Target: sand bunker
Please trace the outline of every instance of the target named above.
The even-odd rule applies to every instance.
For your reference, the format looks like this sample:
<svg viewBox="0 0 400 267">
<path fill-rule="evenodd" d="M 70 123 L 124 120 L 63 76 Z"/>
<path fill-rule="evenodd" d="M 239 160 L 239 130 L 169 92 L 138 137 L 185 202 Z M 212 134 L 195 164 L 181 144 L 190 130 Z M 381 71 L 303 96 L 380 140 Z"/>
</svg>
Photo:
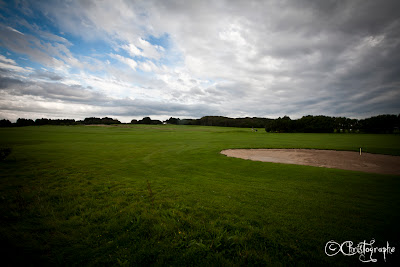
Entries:
<svg viewBox="0 0 400 267">
<path fill-rule="evenodd" d="M 351 170 L 375 173 L 400 175 L 400 156 L 393 156 L 376 154 L 364 153 L 360 156 L 359 152 L 326 150 L 302 149 L 230 149 L 221 151 L 221 153 L 227 156 L 258 161 L 292 164 L 304 165 Z"/>
</svg>

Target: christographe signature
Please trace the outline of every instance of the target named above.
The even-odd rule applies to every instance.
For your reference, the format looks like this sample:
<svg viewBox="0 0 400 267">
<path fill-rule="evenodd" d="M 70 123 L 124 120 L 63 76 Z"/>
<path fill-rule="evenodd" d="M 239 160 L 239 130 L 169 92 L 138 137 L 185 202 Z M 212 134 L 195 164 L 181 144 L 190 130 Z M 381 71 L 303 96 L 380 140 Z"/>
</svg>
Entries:
<svg viewBox="0 0 400 267">
<path fill-rule="evenodd" d="M 359 260 L 362 262 L 377 262 L 377 258 L 373 258 L 374 254 L 378 253 L 382 253 L 386 263 L 386 256 L 395 252 L 395 247 L 390 247 L 388 241 L 385 247 L 374 247 L 375 240 L 373 238 L 368 244 L 365 239 L 363 242 L 359 242 L 356 246 L 353 246 L 354 243 L 351 241 L 346 241 L 341 244 L 333 240 L 327 242 L 325 247 L 325 251 L 326 255 L 330 256 L 334 256 L 341 252 L 345 256 L 352 256 L 359 253 Z"/>
</svg>

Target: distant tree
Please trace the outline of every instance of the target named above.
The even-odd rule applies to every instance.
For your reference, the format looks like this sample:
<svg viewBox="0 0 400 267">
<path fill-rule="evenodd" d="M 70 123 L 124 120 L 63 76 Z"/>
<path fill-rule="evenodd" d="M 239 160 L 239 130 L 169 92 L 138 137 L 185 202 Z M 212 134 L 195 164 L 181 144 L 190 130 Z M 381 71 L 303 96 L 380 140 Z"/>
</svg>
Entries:
<svg viewBox="0 0 400 267">
<path fill-rule="evenodd" d="M 183 120 L 179 120 L 179 125 L 200 125 L 200 120 L 198 119 L 181 119 Z"/>
<path fill-rule="evenodd" d="M 89 117 L 84 119 L 83 124 L 89 125 L 96 124 L 108 124 L 106 125 L 113 124 L 118 124 L 122 123 L 118 120 L 106 117 L 102 118 Z"/>
<path fill-rule="evenodd" d="M 17 119 L 16 126 L 20 127 L 25 126 L 31 126 L 35 125 L 35 123 L 32 119 L 28 119 L 21 118 Z"/>
<path fill-rule="evenodd" d="M 1 119 L 3 120 L 0 120 L 0 127 L 12 127 L 12 125 L 11 121 L 5 119 Z"/>
<path fill-rule="evenodd" d="M 197 119 L 197 124 L 201 125 L 210 126 L 236 127 L 257 128 L 262 128 L 266 126 L 266 124 L 272 119 L 252 117 L 254 118 L 249 117 L 243 118 L 232 118 L 220 116 L 205 116 L 198 120 Z"/>
<path fill-rule="evenodd" d="M 283 133 L 290 132 L 294 132 L 296 128 L 296 121 L 292 121 L 289 116 L 283 116 L 285 117 L 280 117 L 277 119 L 273 120 L 269 120 L 266 122 L 265 129 L 268 132 L 278 132 Z"/>
<path fill-rule="evenodd" d="M 136 119 L 132 119 L 131 122 L 131 124 L 137 124 L 138 122 Z"/>
<path fill-rule="evenodd" d="M 361 130 L 362 131 L 368 133 L 390 133 L 397 132 L 400 128 L 400 116 L 385 114 L 387 115 L 381 115 L 361 120 L 360 119 L 359 126 Z"/>
<path fill-rule="evenodd" d="M 175 118 L 171 117 L 167 120 L 166 119 L 166 123 L 169 124 L 179 124 L 180 119 L 179 118 Z"/>
<path fill-rule="evenodd" d="M 162 124 L 162 121 L 158 120 L 153 120 L 149 117 L 144 117 L 144 118 L 138 121 L 137 124 L 146 124 L 150 125 L 154 124 L 152 125 L 158 124 Z"/>
<path fill-rule="evenodd" d="M 150 117 L 144 117 L 143 119 L 138 121 L 138 124 L 151 124 L 152 121 Z"/>
<path fill-rule="evenodd" d="M 43 118 L 41 119 L 36 119 L 35 121 L 35 125 L 41 126 L 42 125 L 75 125 L 78 123 L 73 119 L 55 119 L 55 120 Z"/>
<path fill-rule="evenodd" d="M 99 124 L 101 119 L 100 118 L 90 117 L 88 118 L 86 118 L 83 120 L 83 124 L 88 125 L 95 124 Z"/>
<path fill-rule="evenodd" d="M 160 125 L 158 124 L 163 124 L 162 121 L 158 120 L 151 120 L 151 123 L 149 124 Z"/>
<path fill-rule="evenodd" d="M 266 123 L 265 128 L 266 132 L 276 132 L 276 120 L 274 119 L 272 119 Z"/>
<path fill-rule="evenodd" d="M 106 117 L 105 117 L 101 119 L 101 124 L 106 124 L 108 125 L 113 124 L 118 124 L 122 123 L 118 120 Z"/>
<path fill-rule="evenodd" d="M 200 124 L 206 126 L 229 126 L 229 121 L 234 119 L 221 116 L 205 116 L 200 119 Z"/>
<path fill-rule="evenodd" d="M 313 133 L 333 133 L 336 126 L 336 123 L 335 118 L 330 117 L 326 116 L 317 116 L 307 115 L 309 116 L 304 116 L 300 119 L 296 121 L 294 127 L 294 131 L 298 132 Z"/>
<path fill-rule="evenodd" d="M 75 125 L 77 124 L 75 120 L 73 119 L 66 119 L 62 120 L 57 120 L 60 121 L 62 125 Z"/>
<path fill-rule="evenodd" d="M 41 126 L 42 125 L 49 125 L 51 120 L 43 118 L 41 119 L 36 119 L 35 121 L 35 125 Z"/>
<path fill-rule="evenodd" d="M 276 121 L 276 131 L 285 133 L 288 132 L 292 132 L 293 128 L 292 125 L 292 121 L 289 116 L 285 116 L 281 118 L 279 117 Z"/>
</svg>

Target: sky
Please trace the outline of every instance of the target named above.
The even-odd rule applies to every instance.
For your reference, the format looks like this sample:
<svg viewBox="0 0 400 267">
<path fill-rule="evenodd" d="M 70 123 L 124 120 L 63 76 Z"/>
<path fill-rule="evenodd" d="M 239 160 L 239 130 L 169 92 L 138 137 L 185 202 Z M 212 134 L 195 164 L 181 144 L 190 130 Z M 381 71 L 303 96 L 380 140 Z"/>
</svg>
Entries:
<svg viewBox="0 0 400 267">
<path fill-rule="evenodd" d="M 287 115 L 294 119 L 307 115 L 341 116 L 360 119 L 382 114 L 400 114 L 400 1 L 370 0 L 333 1 L 329 0 L 274 0 L 254 1 L 250 0 L 170 1 L 93 0 L 11 1 L 0 0 L 0 118 L 15 121 L 19 118 L 83 119 L 87 117 L 112 117 L 124 122 L 149 116 L 153 119 L 184 118 L 198 118 L 209 115 L 236 117 L 260 117 L 275 118 Z"/>
</svg>

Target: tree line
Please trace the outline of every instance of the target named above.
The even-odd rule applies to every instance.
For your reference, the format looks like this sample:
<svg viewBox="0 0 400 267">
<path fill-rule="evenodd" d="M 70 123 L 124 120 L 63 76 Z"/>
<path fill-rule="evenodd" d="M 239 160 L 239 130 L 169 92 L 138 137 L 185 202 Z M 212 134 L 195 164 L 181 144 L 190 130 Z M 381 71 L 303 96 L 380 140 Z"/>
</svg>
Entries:
<svg viewBox="0 0 400 267">
<path fill-rule="evenodd" d="M 232 118 L 221 116 L 205 116 L 199 119 L 181 119 L 171 117 L 163 122 L 159 120 L 154 120 L 149 117 L 145 117 L 140 120 L 133 119 L 130 124 L 148 124 L 152 125 L 163 124 L 188 125 L 218 126 L 227 127 L 256 128 L 264 128 L 267 132 L 290 133 L 356 133 L 360 132 L 365 133 L 400 133 L 400 115 L 379 115 L 364 119 L 352 119 L 344 117 L 316 116 L 308 115 L 301 118 L 293 120 L 289 116 L 280 117 L 276 119 L 254 117 L 238 118 Z M 0 121 L 0 127 L 13 127 L 30 126 L 53 125 L 87 125 L 104 124 L 108 125 L 115 124 L 122 124 L 119 120 L 106 117 L 102 118 L 91 117 L 76 121 L 73 119 L 47 119 L 43 118 L 35 120 L 20 118 L 14 123 L 4 119 Z"/>
<path fill-rule="evenodd" d="M 118 120 L 106 117 L 102 118 L 91 117 L 76 121 L 73 119 L 51 119 L 43 118 L 34 120 L 30 119 L 21 118 L 17 119 L 16 123 L 12 123 L 11 121 L 3 119 L 4 120 L 0 120 L 0 127 L 15 127 L 32 126 L 55 125 L 87 125 L 104 124 L 108 125 L 115 124 L 120 124 L 122 123 Z"/>
<path fill-rule="evenodd" d="M 400 114 L 398 115 L 379 115 L 364 119 L 351 119 L 343 117 L 315 116 L 308 115 L 296 120 L 292 120 L 286 116 L 270 121 L 265 127 L 266 132 L 286 132 L 291 133 L 295 132 L 310 133 L 359 133 L 359 132 L 366 133 L 400 133 Z"/>
<path fill-rule="evenodd" d="M 220 116 L 206 116 L 199 119 L 179 120 L 181 119 L 171 118 L 165 122 L 175 124 L 213 126 L 231 127 L 254 128 L 264 128 L 267 132 L 290 133 L 371 133 L 400 133 L 400 115 L 389 115 L 379 115 L 364 119 L 352 119 L 344 117 L 316 116 L 308 115 L 301 118 L 293 120 L 287 116 L 281 117 L 274 119 L 254 117 L 238 118 L 232 118 Z"/>
<path fill-rule="evenodd" d="M 131 124 L 147 124 L 152 125 L 163 124 L 163 122 L 159 120 L 153 120 L 149 117 L 144 117 L 144 118 L 138 121 L 139 120 L 133 119 L 131 122 Z"/>
</svg>

